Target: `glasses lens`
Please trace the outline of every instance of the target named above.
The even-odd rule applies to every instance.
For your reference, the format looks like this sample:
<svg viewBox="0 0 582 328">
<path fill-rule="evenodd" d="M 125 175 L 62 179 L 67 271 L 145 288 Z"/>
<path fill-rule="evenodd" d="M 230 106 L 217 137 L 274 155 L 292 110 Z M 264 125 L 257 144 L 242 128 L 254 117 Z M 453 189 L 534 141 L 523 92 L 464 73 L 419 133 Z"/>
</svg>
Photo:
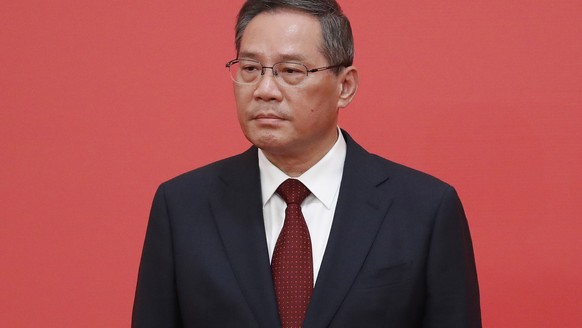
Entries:
<svg viewBox="0 0 582 328">
<path fill-rule="evenodd" d="M 296 85 L 303 81 L 307 76 L 307 69 L 304 65 L 296 63 L 291 63 L 283 62 L 275 65 L 273 69 L 275 74 L 278 78 L 282 80 L 286 83 L 290 85 Z"/>
<path fill-rule="evenodd" d="M 235 62 L 230 65 L 229 70 L 233 80 L 239 83 L 252 83 L 256 81 L 260 77 L 262 68 L 260 63 L 254 61 L 244 60 L 240 60 L 237 62 Z"/>
</svg>

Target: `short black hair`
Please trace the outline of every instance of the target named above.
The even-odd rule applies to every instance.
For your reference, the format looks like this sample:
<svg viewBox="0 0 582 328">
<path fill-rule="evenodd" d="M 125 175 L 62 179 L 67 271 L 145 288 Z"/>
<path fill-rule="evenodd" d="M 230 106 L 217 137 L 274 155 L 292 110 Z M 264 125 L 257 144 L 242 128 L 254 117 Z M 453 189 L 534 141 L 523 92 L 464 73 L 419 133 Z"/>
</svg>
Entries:
<svg viewBox="0 0 582 328">
<path fill-rule="evenodd" d="M 334 0 L 247 0 L 240 9 L 235 28 L 235 46 L 238 55 L 240 48 L 242 36 L 247 26 L 252 19 L 263 12 L 273 12 L 279 10 L 295 10 L 312 15 L 319 20 L 322 31 L 322 47 L 321 52 L 328 61 L 328 65 L 336 65 L 347 67 L 353 65 L 354 51 L 354 44 L 351 26 L 348 18 L 344 15 L 342 10 L 338 3 Z"/>
</svg>

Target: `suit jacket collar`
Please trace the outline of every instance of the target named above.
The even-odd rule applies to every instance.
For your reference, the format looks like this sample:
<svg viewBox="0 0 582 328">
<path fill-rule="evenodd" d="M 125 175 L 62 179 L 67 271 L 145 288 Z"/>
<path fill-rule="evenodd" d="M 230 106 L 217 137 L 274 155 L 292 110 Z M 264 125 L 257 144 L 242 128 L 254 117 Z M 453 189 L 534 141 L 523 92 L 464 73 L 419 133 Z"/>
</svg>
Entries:
<svg viewBox="0 0 582 328">
<path fill-rule="evenodd" d="M 225 165 L 220 172 L 219 194 L 222 198 L 211 200 L 211 206 L 217 227 L 222 239 L 224 247 L 235 276 L 243 294 L 260 327 L 280 327 L 276 301 L 270 268 L 269 258 L 263 220 L 260 180 L 256 147 L 252 147 L 232 160 L 225 161 Z"/>
<path fill-rule="evenodd" d="M 353 140 L 346 132 L 342 130 L 347 144 L 347 152 L 340 192 L 330 235 L 321 267 L 303 327 L 327 327 L 341 304 L 360 269 L 391 204 L 391 197 L 385 183 L 389 178 L 387 172 L 381 168 L 375 156 L 368 153 Z M 244 153 L 225 163 L 225 167 L 221 171 L 219 189 L 224 198 L 212 200 L 211 206 L 226 252 L 241 289 L 260 326 L 269 328 L 280 326 L 270 267 L 263 220 L 260 181 L 256 148 L 252 147 Z"/>
<path fill-rule="evenodd" d="M 330 235 L 321 267 L 303 327 L 327 327 L 346 296 L 361 267 L 373 243 L 392 201 L 392 197 L 386 183 L 389 179 L 388 172 L 380 166 L 376 156 L 370 154 L 357 144 L 346 132 L 342 130 L 347 144 L 347 152 L 340 192 Z"/>
</svg>

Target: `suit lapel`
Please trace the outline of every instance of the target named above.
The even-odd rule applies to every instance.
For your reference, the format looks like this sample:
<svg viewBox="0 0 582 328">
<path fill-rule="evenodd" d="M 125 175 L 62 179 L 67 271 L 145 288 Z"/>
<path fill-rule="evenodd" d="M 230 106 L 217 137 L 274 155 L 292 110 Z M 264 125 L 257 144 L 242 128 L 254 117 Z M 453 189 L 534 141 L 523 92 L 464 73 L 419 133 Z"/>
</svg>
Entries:
<svg viewBox="0 0 582 328">
<path fill-rule="evenodd" d="M 263 220 L 261 190 L 256 148 L 254 147 L 239 156 L 239 160 L 226 162 L 226 167 L 221 172 L 221 182 L 219 194 L 223 198 L 214 200 L 211 205 L 212 211 L 228 257 L 237 280 L 246 299 L 260 326 L 265 327 L 279 327 L 279 320 L 271 273 Z"/>
<path fill-rule="evenodd" d="M 368 153 L 358 145 L 344 132 L 347 144 L 347 152 L 340 192 L 330 235 L 321 267 L 303 327 L 327 327 L 347 294 L 354 280 L 361 268 L 387 212 L 392 200 L 385 190 L 385 182 L 389 179 L 386 171 L 375 167 L 374 157 Z"/>
</svg>

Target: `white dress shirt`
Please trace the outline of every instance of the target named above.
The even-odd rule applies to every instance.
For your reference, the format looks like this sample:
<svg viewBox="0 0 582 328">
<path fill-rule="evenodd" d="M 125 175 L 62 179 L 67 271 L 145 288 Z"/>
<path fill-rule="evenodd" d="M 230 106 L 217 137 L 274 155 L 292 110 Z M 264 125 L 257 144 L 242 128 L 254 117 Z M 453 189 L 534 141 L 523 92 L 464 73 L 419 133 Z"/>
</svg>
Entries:
<svg viewBox="0 0 582 328">
<path fill-rule="evenodd" d="M 322 159 L 307 171 L 297 178 L 312 192 L 302 204 L 302 211 L 309 231 L 312 244 L 313 272 L 315 284 L 322 261 L 331 228 L 339 193 L 346 153 L 346 142 L 338 128 L 338 139 L 334 145 Z M 258 154 L 262 194 L 264 222 L 270 260 L 273 254 L 276 243 L 284 223 L 286 203 L 276 192 L 280 184 L 290 177 L 283 172 L 269 161 L 259 148 Z"/>
</svg>

